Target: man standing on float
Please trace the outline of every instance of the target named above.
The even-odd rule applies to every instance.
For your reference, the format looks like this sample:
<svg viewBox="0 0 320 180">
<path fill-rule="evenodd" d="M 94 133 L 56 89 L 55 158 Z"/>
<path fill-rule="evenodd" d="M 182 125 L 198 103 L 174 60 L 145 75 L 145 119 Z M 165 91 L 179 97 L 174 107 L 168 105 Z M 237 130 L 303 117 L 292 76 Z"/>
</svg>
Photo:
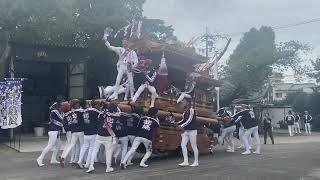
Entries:
<svg viewBox="0 0 320 180">
<path fill-rule="evenodd" d="M 131 98 L 133 98 L 134 94 L 134 90 L 133 77 L 132 68 L 136 66 L 138 63 L 138 59 L 137 55 L 135 51 L 130 49 L 129 46 L 129 42 L 127 39 L 123 39 L 122 44 L 123 47 L 117 47 L 111 46 L 109 42 L 105 38 L 105 44 L 109 49 L 113 51 L 119 56 L 119 61 L 118 59 L 117 66 L 118 74 L 116 79 L 114 95 L 113 94 L 114 100 L 118 99 L 118 97 L 120 85 L 121 80 L 125 74 L 126 74 L 128 78 L 128 82 Z"/>
</svg>

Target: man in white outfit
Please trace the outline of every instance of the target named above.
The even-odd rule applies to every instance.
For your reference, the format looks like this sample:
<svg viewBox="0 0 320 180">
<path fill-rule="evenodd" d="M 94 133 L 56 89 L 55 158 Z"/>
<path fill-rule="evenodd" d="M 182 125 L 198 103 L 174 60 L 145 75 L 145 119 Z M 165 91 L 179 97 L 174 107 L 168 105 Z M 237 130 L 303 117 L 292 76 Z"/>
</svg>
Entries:
<svg viewBox="0 0 320 180">
<path fill-rule="evenodd" d="M 303 118 L 305 124 L 305 128 L 306 134 L 311 134 L 311 126 L 312 116 L 307 112 L 309 111 L 305 111 L 303 117 Z"/>
<path fill-rule="evenodd" d="M 139 130 L 138 126 L 142 116 L 144 112 L 143 107 L 139 106 L 132 106 L 132 112 L 131 114 L 132 118 L 129 118 L 127 121 L 128 133 L 128 137 L 132 148 L 134 140 L 138 134 Z M 127 161 L 127 165 L 133 165 L 132 160 L 134 156 L 134 154 L 132 154 L 128 159 Z"/>
<path fill-rule="evenodd" d="M 287 122 L 289 134 L 290 137 L 293 136 L 294 131 L 293 126 L 294 128 L 294 118 L 295 120 L 294 114 L 293 116 L 291 109 L 289 112 L 288 110 L 288 115 L 286 116 L 285 121 Z"/>
<path fill-rule="evenodd" d="M 194 153 L 194 163 L 190 165 L 192 167 L 200 166 L 199 165 L 198 157 L 197 138 L 197 130 L 196 115 L 194 110 L 191 105 L 191 100 L 189 100 L 186 106 L 186 109 L 183 115 L 183 119 L 179 122 L 177 128 L 182 130 L 182 134 L 181 135 L 182 139 L 181 141 L 181 145 L 183 156 L 184 161 L 178 165 L 181 166 L 189 166 L 187 145 L 188 142 L 190 141 L 191 146 Z"/>
<path fill-rule="evenodd" d="M 80 144 L 80 147 L 83 145 L 84 138 L 84 134 L 83 129 L 84 128 L 83 123 L 83 109 L 80 108 L 80 101 L 76 99 L 77 100 L 73 100 L 72 103 L 73 109 L 67 117 L 67 120 L 70 127 L 71 133 L 71 142 L 68 146 L 65 151 L 63 151 L 62 155 L 60 158 L 60 163 L 61 167 L 64 167 L 65 163 L 65 159 L 73 148 L 74 148 L 79 140 Z M 79 154 L 80 152 L 80 148 L 79 149 Z M 79 156 L 78 154 L 77 159 Z M 77 161 L 74 162 L 77 163 Z"/>
<path fill-rule="evenodd" d="M 297 133 L 301 134 L 300 125 L 300 117 L 298 113 L 295 113 L 294 116 L 295 117 L 294 120 L 294 130 L 297 135 Z"/>
<path fill-rule="evenodd" d="M 186 91 L 182 92 L 181 93 L 178 99 L 177 98 L 177 103 L 179 103 L 183 101 L 185 99 L 190 99 L 188 100 L 192 99 L 196 85 L 196 83 L 193 77 L 190 76 L 189 79 L 186 80 L 185 90 Z"/>
<path fill-rule="evenodd" d="M 99 118 L 97 132 L 93 149 L 90 160 L 89 167 L 89 169 L 85 172 L 89 173 L 93 172 L 95 170 L 94 166 L 95 162 L 95 158 L 96 158 L 99 151 L 101 145 L 104 146 L 105 154 L 105 160 L 107 168 L 106 169 L 106 173 L 108 173 L 113 171 L 115 170 L 111 167 L 112 161 L 112 156 L 115 145 L 117 141 L 116 134 L 116 129 L 115 125 L 116 119 L 120 118 L 120 113 L 118 110 L 117 103 L 113 102 L 111 102 L 107 111 L 106 111 L 102 114 L 99 115 Z"/>
<path fill-rule="evenodd" d="M 157 72 L 155 70 L 152 65 L 152 61 L 149 59 L 145 61 L 145 65 L 146 69 L 144 80 L 143 78 L 141 82 L 142 83 L 135 94 L 132 100 L 133 103 L 135 103 L 140 96 L 144 91 L 147 88 L 151 95 L 151 103 L 150 107 L 154 107 L 155 105 L 155 101 L 158 96 L 158 95 L 154 86 L 155 80 L 157 76 Z"/>
<path fill-rule="evenodd" d="M 66 151 L 67 147 L 71 144 L 71 132 L 70 125 L 72 120 L 71 113 L 72 111 L 71 110 L 66 113 L 64 113 L 63 125 L 63 129 L 66 133 L 66 140 L 64 146 L 63 152 Z M 69 161 L 70 163 L 74 162 L 74 159 L 76 159 L 75 154 L 75 148 L 72 148 L 71 152 L 70 153 L 70 161 Z"/>
<path fill-rule="evenodd" d="M 116 135 L 117 135 L 118 142 L 119 143 L 114 146 L 115 158 L 115 162 L 117 165 L 117 158 L 121 151 L 121 162 L 123 161 L 126 154 L 128 150 L 128 146 L 129 140 L 128 133 L 127 120 L 131 118 L 131 114 L 123 112 L 122 112 L 119 117 L 115 121 L 115 127 L 117 131 Z"/>
<path fill-rule="evenodd" d="M 231 148 L 227 149 L 227 152 L 234 152 L 233 134 L 236 129 L 236 126 L 233 119 L 229 122 L 224 124 L 222 128 L 221 129 L 221 135 L 219 139 L 219 143 L 222 144 L 224 142 L 228 143 L 226 144 Z M 226 110 L 225 108 L 221 108 L 220 110 L 219 108 L 217 115 L 220 117 L 231 117 L 231 113 Z"/>
<path fill-rule="evenodd" d="M 241 111 L 235 114 L 232 118 L 235 119 L 235 123 L 236 123 L 240 122 L 243 126 L 245 130 L 245 132 L 243 136 L 243 138 L 245 145 L 246 151 L 242 153 L 244 155 L 251 154 L 249 142 L 250 135 L 251 137 L 252 133 L 256 141 L 256 151 L 253 153 L 258 154 L 262 153 L 261 152 L 261 147 L 260 138 L 258 132 L 258 121 L 256 120 L 254 112 L 249 109 L 248 105 L 242 105 L 241 107 Z"/>
<path fill-rule="evenodd" d="M 125 156 L 122 162 L 121 163 L 121 169 L 125 169 L 128 163 L 128 161 L 134 154 L 141 143 L 145 146 L 146 152 L 141 161 L 140 162 L 140 167 L 145 168 L 149 167 L 146 163 L 146 162 L 150 157 L 152 154 L 152 140 L 156 129 L 160 126 L 159 121 L 157 117 L 158 109 L 154 107 L 151 107 L 148 111 L 148 115 L 146 116 L 141 117 L 141 118 L 138 124 L 138 128 L 137 137 L 135 137 L 134 141 L 131 148 Z"/>
<path fill-rule="evenodd" d="M 240 146 L 236 148 L 240 149 L 245 148 L 245 143 L 243 138 L 245 131 L 244 127 L 243 126 L 239 120 L 237 124 L 236 122 L 236 126 L 239 128 L 238 133 L 239 138 L 240 142 Z M 235 106 L 234 111 L 233 115 L 234 114 L 235 114 L 241 111 L 241 107 L 243 106 Z M 252 138 L 250 135 L 249 140 L 249 147 L 250 151 L 252 149 L 251 146 L 252 142 Z"/>
<path fill-rule="evenodd" d="M 138 62 L 138 58 L 136 53 L 135 51 L 130 49 L 129 46 L 129 41 L 125 39 L 122 42 L 123 47 L 117 47 L 111 46 L 109 42 L 106 39 L 105 44 L 110 50 L 111 50 L 115 52 L 119 57 L 119 59 L 117 63 L 117 68 L 118 72 L 115 85 L 114 98 L 114 100 L 118 99 L 118 97 L 120 86 L 121 81 L 124 75 L 126 74 L 128 79 L 128 84 L 130 92 L 131 97 L 132 99 L 134 95 L 134 91 L 133 76 L 132 69 L 137 66 Z"/>
<path fill-rule="evenodd" d="M 43 166 L 44 166 L 43 161 L 43 160 L 45 156 L 49 151 L 53 151 L 50 163 L 52 164 L 56 164 L 59 163 L 56 158 L 57 158 L 57 153 L 59 152 L 61 143 L 60 138 L 60 134 L 62 131 L 63 125 L 62 121 L 63 119 L 63 115 L 60 103 L 56 103 L 49 109 L 52 109 L 50 114 L 49 131 L 48 133 L 49 137 L 48 145 L 45 147 L 41 154 L 37 159 L 37 162 L 40 167 Z"/>
<path fill-rule="evenodd" d="M 100 96 L 100 98 L 113 99 L 115 98 L 115 94 L 114 94 L 116 87 L 114 86 L 109 86 L 105 87 L 103 86 L 99 86 L 98 88 Z M 118 95 L 121 94 L 125 93 L 124 101 L 125 99 L 125 102 L 128 98 L 129 90 L 130 92 L 128 85 L 127 87 L 128 82 L 125 78 L 126 81 L 120 84 Z"/>
<path fill-rule="evenodd" d="M 100 105 L 97 101 L 93 101 L 92 104 L 93 108 L 88 108 L 84 111 L 83 115 L 84 123 L 84 143 L 81 148 L 79 159 L 77 163 L 80 169 L 84 168 L 83 167 L 83 160 L 86 152 L 88 152 L 88 154 L 85 162 L 85 167 L 88 168 L 90 164 L 90 161 L 93 150 L 94 145 L 96 136 L 97 134 L 98 122 L 98 118 L 101 113 L 98 109 Z"/>
<path fill-rule="evenodd" d="M 238 123 L 240 127 L 239 128 L 239 137 L 241 145 L 237 148 L 240 149 L 245 148 L 245 146 L 244 137 L 243 139 L 245 132 L 245 130 L 242 124 L 240 122 Z M 248 140 L 249 142 L 249 149 L 252 149 L 251 145 L 252 143 L 252 137 L 250 136 Z"/>
</svg>

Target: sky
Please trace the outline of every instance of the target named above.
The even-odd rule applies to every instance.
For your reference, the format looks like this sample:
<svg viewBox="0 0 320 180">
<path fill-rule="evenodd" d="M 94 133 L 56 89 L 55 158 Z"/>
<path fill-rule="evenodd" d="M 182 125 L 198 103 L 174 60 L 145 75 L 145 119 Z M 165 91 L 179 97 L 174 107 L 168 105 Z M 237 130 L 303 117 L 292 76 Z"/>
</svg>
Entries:
<svg viewBox="0 0 320 180">
<path fill-rule="evenodd" d="M 313 19 L 320 18 L 320 0 L 147 0 L 144 6 L 144 15 L 150 18 L 155 18 L 164 20 L 167 25 L 172 25 L 175 30 L 175 35 L 181 40 L 185 42 L 189 41 L 192 37 L 201 36 L 205 31 L 205 27 L 209 28 L 210 32 L 225 34 L 231 34 L 248 31 L 252 27 L 258 28 L 263 25 L 270 26 L 279 26 L 297 23 Z M 276 42 L 280 42 L 292 40 L 296 40 L 309 45 L 315 49 L 310 54 L 310 58 L 320 57 L 320 21 L 312 23 L 275 31 L 276 35 Z M 226 60 L 238 43 L 242 35 L 238 36 L 232 36 L 232 42 L 224 58 Z"/>
</svg>

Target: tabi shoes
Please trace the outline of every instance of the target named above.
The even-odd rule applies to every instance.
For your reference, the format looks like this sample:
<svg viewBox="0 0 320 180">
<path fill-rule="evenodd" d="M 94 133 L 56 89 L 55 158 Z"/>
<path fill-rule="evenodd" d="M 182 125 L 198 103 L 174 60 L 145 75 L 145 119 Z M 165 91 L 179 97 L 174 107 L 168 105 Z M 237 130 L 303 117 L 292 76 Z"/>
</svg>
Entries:
<svg viewBox="0 0 320 180">
<path fill-rule="evenodd" d="M 187 162 L 182 162 L 184 163 L 180 163 L 179 166 L 186 167 L 184 166 L 189 166 L 189 163 Z"/>
<path fill-rule="evenodd" d="M 248 155 L 252 153 L 250 151 L 246 151 L 240 154 L 244 155 Z"/>
<path fill-rule="evenodd" d="M 41 162 L 43 161 L 38 158 L 37 160 L 36 160 L 39 167 L 40 167 L 44 166 L 43 162 Z"/>
</svg>

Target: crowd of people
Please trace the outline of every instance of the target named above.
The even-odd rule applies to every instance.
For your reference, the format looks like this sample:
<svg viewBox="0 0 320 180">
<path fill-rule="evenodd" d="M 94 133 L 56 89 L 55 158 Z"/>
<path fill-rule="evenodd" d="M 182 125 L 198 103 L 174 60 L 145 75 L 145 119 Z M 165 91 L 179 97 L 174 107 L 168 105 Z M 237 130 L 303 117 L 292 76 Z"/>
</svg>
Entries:
<svg viewBox="0 0 320 180">
<path fill-rule="evenodd" d="M 231 119 L 225 122 L 223 121 L 219 121 L 219 124 L 210 124 L 207 128 L 209 136 L 218 139 L 219 144 L 226 145 L 227 149 L 226 151 L 231 153 L 235 152 L 234 137 L 235 131 L 238 134 L 241 144 L 238 149 L 244 148 L 246 150 L 241 154 L 246 155 L 251 154 L 252 144 L 252 137 L 255 139 L 256 149 L 253 153 L 256 154 L 261 154 L 261 145 L 259 136 L 258 131 L 258 127 L 259 123 L 255 116 L 254 112 L 252 111 L 248 105 L 243 104 L 234 108 L 234 114 L 227 108 L 222 108 L 218 110 L 217 117 Z"/>
<path fill-rule="evenodd" d="M 139 165 L 144 168 L 149 167 L 146 163 L 153 151 L 153 146 L 152 142 L 156 128 L 160 127 L 160 122 L 158 118 L 158 109 L 155 107 L 151 107 L 146 114 L 141 106 L 131 106 L 131 112 L 122 112 L 118 106 L 117 102 L 113 101 L 107 104 L 99 101 L 92 101 L 91 105 L 82 110 L 79 100 L 70 100 L 71 108 L 69 112 L 63 113 L 63 109 L 61 103 L 55 103 L 51 108 L 49 127 L 49 139 L 48 144 L 37 159 L 38 166 L 44 166 L 44 158 L 49 151 L 53 151 L 50 163 L 55 164 L 60 164 L 61 168 L 65 166 L 66 160 L 70 156 L 70 163 L 74 163 L 80 168 L 86 168 L 88 173 L 94 172 L 94 162 L 101 162 L 106 164 L 106 172 L 110 172 L 114 171 L 112 164 L 119 166 L 124 170 L 128 166 L 132 165 L 132 160 L 140 144 L 143 144 L 145 148 L 145 153 Z M 220 136 L 215 135 L 219 140 L 220 144 L 224 144 L 228 145 L 227 152 L 234 152 L 233 134 L 236 129 L 239 129 L 241 142 L 245 150 L 242 154 L 251 154 L 251 136 L 255 137 L 256 147 L 255 153 L 260 155 L 260 139 L 258 133 L 258 122 L 252 110 L 246 105 L 241 105 L 233 115 L 225 108 L 218 110 L 217 115 L 231 120 L 211 126 L 215 132 L 220 131 Z M 182 120 L 176 121 L 171 112 L 167 117 L 171 117 L 172 124 L 181 134 L 181 146 L 183 157 L 183 162 L 178 166 L 189 166 L 194 167 L 199 165 L 198 157 L 196 112 L 192 106 L 191 101 L 187 101 Z M 61 156 L 58 156 L 61 144 L 60 137 L 62 132 L 66 132 L 67 139 Z M 194 155 L 194 162 L 189 164 L 187 144 L 190 142 Z"/>
<path fill-rule="evenodd" d="M 158 117 L 158 109 L 154 107 L 149 108 L 147 113 L 144 113 L 143 107 L 139 106 L 131 106 L 131 112 L 122 112 L 118 106 L 117 102 L 113 101 L 107 104 L 99 101 L 92 101 L 91 105 L 82 110 L 79 100 L 71 100 L 70 104 L 72 108 L 69 112 L 63 113 L 63 107 L 61 103 L 55 103 L 51 108 L 49 127 L 49 139 L 48 144 L 37 159 L 37 163 L 40 167 L 44 166 L 43 159 L 49 151 L 53 151 L 50 163 L 55 164 L 59 164 L 64 168 L 67 157 L 70 157 L 70 163 L 76 163 L 80 169 L 87 168 L 88 173 L 95 171 L 94 165 L 96 161 L 106 163 L 106 172 L 113 172 L 112 161 L 123 169 L 132 164 L 132 160 L 140 144 L 143 144 L 145 148 L 145 154 L 140 163 L 140 167 L 149 167 L 146 163 L 152 153 L 153 147 L 152 142 L 156 128 L 158 128 L 160 124 Z M 184 160 L 179 166 L 189 166 L 188 154 L 187 148 L 187 144 L 190 140 L 194 154 L 194 163 L 189 165 L 193 167 L 199 165 L 198 157 L 196 119 L 196 115 L 191 105 L 191 101 L 188 101 L 184 114 L 184 118 L 180 121 L 173 124 L 178 130 L 183 130 L 181 146 Z M 66 132 L 67 139 L 62 153 L 57 161 L 61 143 L 60 138 L 62 132 Z M 130 143 L 130 149 L 128 146 Z"/>
<path fill-rule="evenodd" d="M 131 112 L 122 112 L 118 106 L 117 101 L 113 101 L 106 103 L 99 101 L 92 101 L 85 109 L 81 109 L 80 100 L 70 100 L 71 110 L 64 113 L 62 103 L 55 103 L 49 108 L 51 109 L 48 135 L 49 139 L 48 144 L 37 159 L 37 163 L 40 167 L 44 166 L 43 159 L 49 151 L 53 151 L 50 163 L 55 164 L 59 164 L 64 168 L 67 157 L 70 157 L 70 163 L 76 164 L 81 169 L 86 168 L 88 173 L 93 172 L 95 162 L 101 162 L 106 164 L 106 172 L 113 172 L 112 164 L 117 165 L 124 169 L 128 166 L 133 165 L 132 160 L 140 144 L 143 144 L 145 148 L 145 153 L 139 165 L 144 168 L 149 167 L 146 163 L 153 151 L 153 145 L 152 143 L 155 131 L 160 125 L 160 121 L 158 118 L 158 109 L 151 106 L 145 114 L 143 107 L 131 105 Z M 261 154 L 261 145 L 258 130 L 259 123 L 254 113 L 248 105 L 243 104 L 234 108 L 234 114 L 227 108 L 222 108 L 217 111 L 217 117 L 226 119 L 215 124 L 211 124 L 206 127 L 210 130 L 207 137 L 212 137 L 218 139 L 219 144 L 228 146 L 226 152 L 235 153 L 234 138 L 234 134 L 236 131 L 242 145 L 238 148 L 245 148 L 243 155 L 251 154 L 252 145 L 254 141 L 256 149 L 253 153 L 257 154 Z M 181 133 L 181 146 L 183 157 L 183 162 L 178 166 L 189 166 L 194 167 L 199 165 L 197 141 L 197 126 L 196 113 L 190 100 L 188 100 L 181 121 L 176 121 L 172 112 L 168 112 L 167 118 L 163 120 L 168 122 Z M 287 121 L 290 137 L 295 133 L 301 133 L 300 128 L 300 116 L 296 113 L 289 111 L 285 119 Z M 268 135 L 270 136 L 272 144 L 274 144 L 272 121 L 268 113 L 264 113 L 262 124 L 264 132 L 264 144 L 266 144 Z M 305 111 L 303 117 L 307 134 L 311 134 L 310 124 L 312 117 Z M 67 139 L 61 156 L 58 156 L 61 144 L 60 135 L 65 131 Z M 189 141 L 194 154 L 194 162 L 189 165 L 187 145 Z"/>
<path fill-rule="evenodd" d="M 304 113 L 300 115 L 298 114 L 300 113 L 296 113 L 290 110 L 288 113 L 288 114 L 285 119 L 286 123 L 287 123 L 288 127 L 289 136 L 294 136 L 294 134 L 301 134 L 300 123 L 301 125 L 301 118 L 305 126 L 305 132 L 307 135 L 311 135 L 311 128 L 312 116 L 307 112 L 309 111 L 304 111 Z M 302 118 L 301 117 L 302 115 Z"/>
</svg>

